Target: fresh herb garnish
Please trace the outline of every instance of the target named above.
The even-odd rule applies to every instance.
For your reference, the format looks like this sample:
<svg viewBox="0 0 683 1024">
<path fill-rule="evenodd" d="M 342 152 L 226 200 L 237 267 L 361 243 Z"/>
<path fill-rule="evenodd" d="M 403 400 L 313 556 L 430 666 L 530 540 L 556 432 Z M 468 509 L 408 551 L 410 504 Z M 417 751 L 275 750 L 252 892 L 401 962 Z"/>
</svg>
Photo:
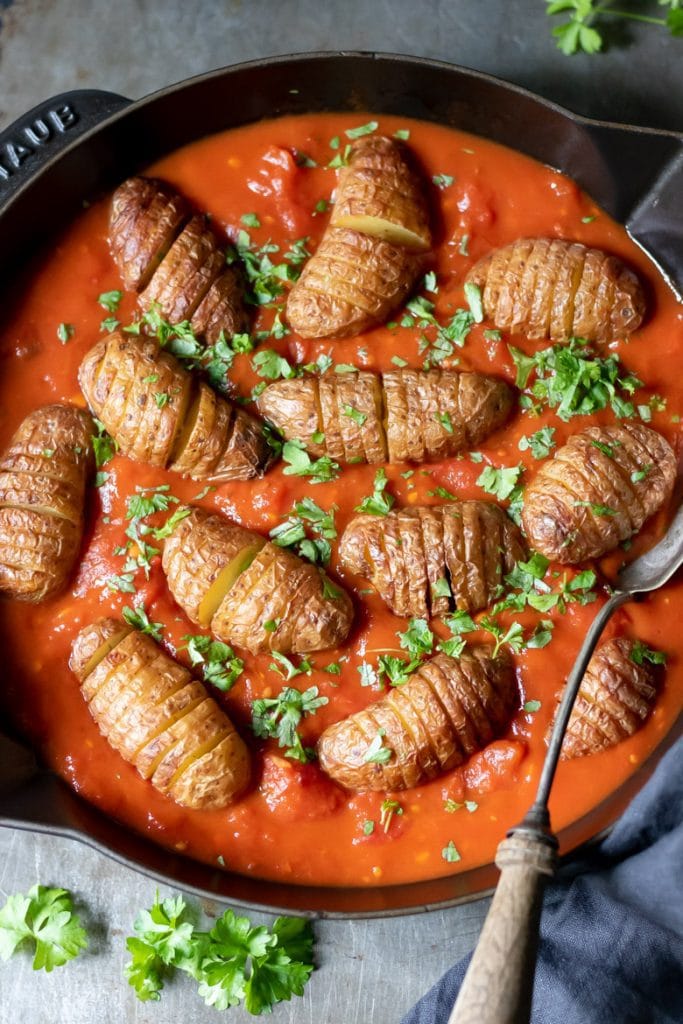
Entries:
<svg viewBox="0 0 683 1024">
<path fill-rule="evenodd" d="M 320 696 L 317 686 L 311 686 L 305 692 L 286 686 L 276 698 L 260 699 L 254 700 L 252 704 L 252 728 L 256 736 L 262 738 L 277 738 L 279 747 L 285 748 L 285 756 L 304 763 L 314 758 L 314 752 L 303 747 L 297 728 L 303 717 L 312 715 L 321 707 L 328 703 L 328 697 Z"/>
<path fill-rule="evenodd" d="M 661 665 L 666 664 L 667 656 L 665 652 L 653 649 L 641 641 L 636 641 L 634 644 L 630 654 L 630 659 L 637 665 L 642 666 L 647 661 L 654 665 Z"/>
<path fill-rule="evenodd" d="M 546 15 L 551 16 L 561 13 L 568 15 L 568 20 L 552 29 L 552 34 L 556 41 L 557 48 L 566 55 L 571 55 L 581 52 L 592 54 L 599 52 L 603 47 L 605 29 L 609 24 L 610 19 L 621 20 L 626 19 L 648 24 L 667 29 L 672 36 L 683 36 L 683 9 L 679 0 L 659 0 L 660 6 L 668 8 L 666 17 L 657 17 L 635 11 L 621 9 L 611 9 L 610 4 L 599 0 L 547 0 Z"/>
<path fill-rule="evenodd" d="M 604 358 L 592 355 L 587 342 L 578 338 L 571 338 L 569 343 L 556 345 L 530 356 L 511 346 L 507 346 L 517 369 L 516 387 L 526 389 L 520 400 L 523 407 L 532 408 L 535 400 L 555 410 L 558 417 L 565 422 L 578 415 L 589 415 L 610 406 L 616 415 L 621 418 L 635 416 L 635 410 L 630 398 L 642 382 L 632 374 L 622 374 L 622 366 L 616 353 Z M 527 387 L 533 373 L 535 378 L 531 388 Z"/>
<path fill-rule="evenodd" d="M 388 481 L 385 470 L 381 468 L 376 471 L 374 479 L 373 490 L 372 495 L 364 497 L 358 506 L 355 507 L 354 511 L 363 512 L 374 515 L 385 516 L 389 514 L 395 502 L 394 496 L 386 492 Z"/>
<path fill-rule="evenodd" d="M 222 1010 L 244 1003 L 245 1009 L 254 1016 L 271 1011 L 272 1006 L 295 995 L 301 995 L 312 970 L 312 932 L 310 923 L 302 919 L 278 917 L 270 929 L 264 926 L 253 926 L 247 917 L 237 917 L 232 910 L 226 910 L 208 933 L 196 930 L 181 896 L 160 900 L 158 893 L 152 907 L 138 914 L 134 926 L 135 935 L 127 938 L 126 945 L 131 957 L 125 968 L 126 977 L 141 1001 L 158 1000 L 165 980 L 177 969 L 189 974 L 198 984 L 198 993 L 207 1005 Z"/>
<path fill-rule="evenodd" d="M 528 436 L 523 436 L 519 439 L 518 446 L 520 451 L 530 450 L 534 458 L 539 460 L 547 458 L 551 450 L 557 445 L 554 439 L 555 431 L 555 427 L 544 427 Z"/>
<path fill-rule="evenodd" d="M 294 439 L 285 442 L 282 449 L 282 458 L 287 464 L 283 470 L 284 475 L 292 475 L 310 478 L 312 483 L 321 483 L 336 479 L 340 471 L 340 466 L 328 456 L 323 456 L 313 461 L 300 440 Z"/>
<path fill-rule="evenodd" d="M 26 895 L 17 893 L 9 896 L 0 912 L 0 958 L 5 961 L 26 943 L 30 943 L 33 949 L 33 969 L 49 972 L 75 958 L 88 943 L 86 934 L 74 909 L 71 894 L 64 889 L 33 885 Z"/>
<path fill-rule="evenodd" d="M 161 642 L 162 638 L 163 623 L 150 621 L 146 610 L 143 603 L 132 608 L 127 606 L 123 608 L 122 614 L 125 622 L 142 633 L 151 636 L 156 642 Z"/>
<path fill-rule="evenodd" d="M 220 641 L 215 641 L 211 637 L 201 634 L 194 635 L 188 634 L 183 637 L 184 646 L 193 667 L 201 665 L 204 680 L 224 692 L 228 692 L 234 685 L 239 678 L 244 668 L 244 661 L 238 657 L 230 646 Z"/>
</svg>

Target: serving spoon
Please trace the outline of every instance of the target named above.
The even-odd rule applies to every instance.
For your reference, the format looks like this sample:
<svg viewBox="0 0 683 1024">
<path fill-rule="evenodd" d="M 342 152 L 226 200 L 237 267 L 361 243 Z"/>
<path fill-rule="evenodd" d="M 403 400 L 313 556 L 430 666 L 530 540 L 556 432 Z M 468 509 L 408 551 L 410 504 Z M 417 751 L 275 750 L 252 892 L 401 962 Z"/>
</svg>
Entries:
<svg viewBox="0 0 683 1024">
<path fill-rule="evenodd" d="M 589 660 L 608 621 L 617 608 L 640 594 L 656 590 L 666 583 L 683 562 L 683 509 L 680 505 L 667 532 L 657 545 L 621 570 L 613 594 L 599 612 L 587 633 L 565 686 L 551 733 L 534 803 L 520 824 L 512 828 L 498 846 L 495 861 L 501 873 L 479 940 L 449 1019 L 449 1024 L 525 1024 L 530 1017 L 542 898 L 547 878 L 554 874 L 557 860 L 558 840 L 551 828 L 548 801 L 570 715 Z"/>
</svg>

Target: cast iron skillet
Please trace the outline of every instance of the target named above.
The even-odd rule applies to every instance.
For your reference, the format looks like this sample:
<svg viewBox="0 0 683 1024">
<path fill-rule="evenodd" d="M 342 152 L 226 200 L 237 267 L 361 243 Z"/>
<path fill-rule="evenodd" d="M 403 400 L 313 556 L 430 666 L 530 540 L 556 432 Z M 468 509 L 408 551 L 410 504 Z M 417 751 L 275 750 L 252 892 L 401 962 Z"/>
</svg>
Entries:
<svg viewBox="0 0 683 1024">
<path fill-rule="evenodd" d="M 574 178 L 615 218 L 625 223 L 636 241 L 650 253 L 674 287 L 683 290 L 683 135 L 586 120 L 516 87 L 475 71 L 423 59 L 371 53 L 317 53 L 270 58 L 219 70 L 166 89 L 134 103 L 120 96 L 95 90 L 64 93 L 34 108 L 0 135 L 0 281 L 9 282 L 28 256 L 78 213 L 85 199 L 93 198 L 167 152 L 210 133 L 283 114 L 351 110 L 403 115 L 446 124 L 494 139 L 557 168 Z M 451 877 L 405 885 L 371 888 L 327 888 L 260 881 L 217 870 L 165 850 L 125 828 L 87 804 L 54 775 L 41 769 L 27 750 L 0 735 L 0 823 L 4 826 L 73 837 L 167 884 L 255 908 L 319 916 L 369 916 L 424 911 L 477 898 L 493 886 L 497 874 L 492 864 Z M 612 823 L 650 774 L 658 757 L 674 738 L 675 728 L 651 759 L 599 807 L 560 834 L 564 849 L 575 848 Z"/>
</svg>

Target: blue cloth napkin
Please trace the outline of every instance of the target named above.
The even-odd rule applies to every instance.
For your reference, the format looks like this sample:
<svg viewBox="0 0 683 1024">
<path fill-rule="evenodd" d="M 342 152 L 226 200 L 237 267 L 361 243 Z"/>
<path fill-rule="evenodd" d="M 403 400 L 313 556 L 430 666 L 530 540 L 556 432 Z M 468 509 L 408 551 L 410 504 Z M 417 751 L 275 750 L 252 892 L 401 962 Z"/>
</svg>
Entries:
<svg viewBox="0 0 683 1024">
<path fill-rule="evenodd" d="M 667 752 L 651 778 L 604 841 L 585 858 L 562 868 L 545 894 L 541 926 L 541 937 L 532 1011 L 532 1024 L 681 1024 L 683 1020 L 683 738 Z M 469 961 L 468 957 L 449 970 L 403 1019 L 402 1024 L 446 1024 Z"/>
</svg>

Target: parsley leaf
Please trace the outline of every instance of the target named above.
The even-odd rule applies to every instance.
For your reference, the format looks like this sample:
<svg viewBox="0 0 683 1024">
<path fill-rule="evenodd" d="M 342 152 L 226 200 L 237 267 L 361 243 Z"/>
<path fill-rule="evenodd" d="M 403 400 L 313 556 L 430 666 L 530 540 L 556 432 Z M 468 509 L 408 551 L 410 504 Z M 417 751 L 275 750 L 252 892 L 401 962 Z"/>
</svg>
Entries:
<svg viewBox="0 0 683 1024">
<path fill-rule="evenodd" d="M 385 470 L 381 468 L 376 471 L 374 479 L 373 491 L 372 495 L 364 497 L 360 504 L 355 507 L 354 511 L 367 513 L 380 516 L 385 516 L 389 514 L 395 502 L 394 496 L 386 492 L 388 481 Z"/>
<path fill-rule="evenodd" d="M 7 961 L 25 941 L 35 944 L 33 963 L 33 970 L 45 969 L 46 973 L 76 957 L 87 945 L 87 937 L 78 917 L 74 912 L 71 894 L 64 889 L 34 885 L 26 895 L 18 894 L 10 895 L 0 911 L 0 958 Z"/>
<path fill-rule="evenodd" d="M 302 719 L 315 713 L 317 709 L 328 703 L 328 698 L 319 694 L 318 687 L 313 686 L 304 691 L 300 691 L 292 687 L 285 687 L 276 698 L 260 698 L 252 702 L 252 728 L 255 735 L 261 738 L 277 738 L 279 747 L 285 748 L 285 756 L 305 763 L 313 756 L 312 752 L 303 747 L 297 727 Z"/>
<path fill-rule="evenodd" d="M 123 608 L 122 614 L 125 621 L 134 628 L 138 630 L 142 633 L 151 636 L 156 642 L 161 642 L 162 638 L 163 623 L 159 622 L 151 622 L 143 604 L 139 604 L 133 608 L 127 606 Z"/>
<path fill-rule="evenodd" d="M 383 746 L 383 742 L 385 733 L 383 729 L 378 729 L 377 733 L 369 745 L 362 760 L 367 763 L 386 764 L 392 757 L 395 753 L 391 748 Z"/>
<path fill-rule="evenodd" d="M 487 465 L 476 480 L 476 484 L 481 487 L 488 493 L 493 495 L 500 500 L 505 500 L 513 494 L 524 468 L 522 465 L 498 468 Z"/>
<path fill-rule="evenodd" d="M 119 290 L 113 290 L 101 293 L 98 297 L 97 301 L 108 313 L 115 313 L 123 297 L 123 292 Z"/>
<path fill-rule="evenodd" d="M 282 458 L 287 464 L 283 470 L 284 474 L 311 478 L 311 483 L 321 483 L 336 479 L 340 471 L 340 466 L 328 456 L 323 456 L 313 461 L 300 440 L 294 439 L 285 442 L 282 449 Z"/>
<path fill-rule="evenodd" d="M 647 661 L 654 665 L 661 665 L 666 664 L 667 656 L 665 652 L 653 649 L 641 641 L 635 641 L 629 658 L 637 665 L 642 666 Z"/>
<path fill-rule="evenodd" d="M 239 678 L 244 668 L 244 661 L 237 656 L 229 645 L 221 641 L 214 640 L 209 636 L 201 634 L 194 635 L 188 634 L 183 636 L 183 649 L 187 651 L 192 667 L 201 665 L 204 680 L 224 692 L 228 692 L 234 685 Z"/>
<path fill-rule="evenodd" d="M 539 460 L 547 458 L 551 451 L 556 445 L 554 438 L 556 428 L 552 427 L 544 427 L 528 436 L 523 436 L 519 439 L 518 446 L 520 451 L 530 450 L 534 458 Z"/>
</svg>

